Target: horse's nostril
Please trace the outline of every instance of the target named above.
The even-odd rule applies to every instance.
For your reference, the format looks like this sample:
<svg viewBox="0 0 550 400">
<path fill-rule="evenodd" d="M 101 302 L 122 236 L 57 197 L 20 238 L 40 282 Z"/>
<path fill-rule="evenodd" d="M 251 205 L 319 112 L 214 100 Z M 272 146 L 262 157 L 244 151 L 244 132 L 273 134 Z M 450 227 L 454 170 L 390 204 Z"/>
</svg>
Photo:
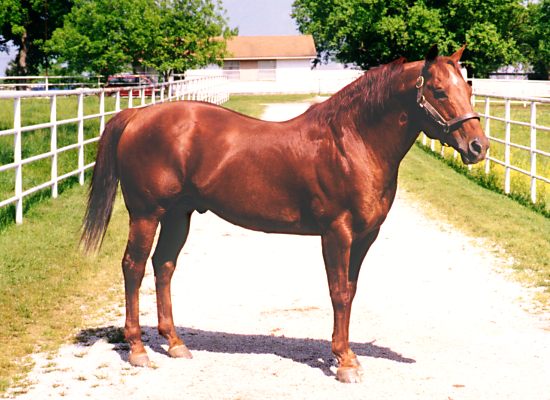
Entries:
<svg viewBox="0 0 550 400">
<path fill-rule="evenodd" d="M 483 148 L 481 144 L 478 140 L 479 139 L 475 139 L 471 141 L 469 145 L 469 149 L 472 154 L 477 156 L 482 153 Z"/>
</svg>

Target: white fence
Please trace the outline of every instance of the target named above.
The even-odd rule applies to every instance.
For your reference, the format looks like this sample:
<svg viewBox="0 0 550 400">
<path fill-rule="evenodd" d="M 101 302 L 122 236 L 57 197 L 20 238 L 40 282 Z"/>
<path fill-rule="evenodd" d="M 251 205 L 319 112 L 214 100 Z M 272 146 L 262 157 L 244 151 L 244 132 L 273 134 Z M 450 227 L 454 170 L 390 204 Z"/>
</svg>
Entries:
<svg viewBox="0 0 550 400">
<path fill-rule="evenodd" d="M 121 93 L 128 97 L 127 107 L 143 107 L 151 104 L 176 100 L 200 100 L 220 104 L 228 100 L 227 79 L 221 76 L 181 80 L 147 87 L 136 87 L 105 89 L 90 89 L 47 91 L 10 91 L 0 92 L 0 99 L 13 99 L 13 128 L 0 131 L 0 137 L 13 136 L 13 161 L 0 166 L 0 172 L 14 170 L 13 195 L 4 199 L 0 198 L 0 208 L 15 203 L 15 223 L 23 223 L 23 199 L 39 191 L 50 188 L 52 197 L 57 197 L 59 182 L 73 176 L 78 176 L 80 184 L 84 184 L 85 171 L 93 167 L 95 162 L 85 163 L 85 147 L 97 142 L 104 128 L 107 117 L 121 111 Z M 49 122 L 23 126 L 22 98 L 42 98 L 49 99 Z M 27 132 L 49 129 L 50 135 L 50 150 L 24 159 L 22 141 Z M 50 179 L 24 190 L 23 166 L 45 159 L 51 159 Z M 77 115 L 68 119 L 58 120 L 57 99 L 68 96 L 77 96 Z M 58 175 L 58 157 L 71 150 L 78 152 L 78 167 L 62 175 Z M 76 142 L 62 147 L 58 147 L 58 127 L 68 124 L 77 124 Z M 89 115 L 84 114 L 84 100 L 86 96 L 99 96 L 99 108 L 96 113 Z M 99 120 L 99 130 L 91 138 L 85 139 L 84 123 L 90 120 Z M 114 95 L 114 109 L 106 110 L 106 95 Z M 134 104 L 134 93 L 139 93 L 137 104 Z"/>
<path fill-rule="evenodd" d="M 17 90 L 21 89 L 26 90 L 36 90 L 67 89 L 71 89 L 89 87 L 101 88 L 101 82 L 102 76 L 90 76 L 88 77 L 80 75 L 82 76 L 14 76 L 0 77 L 0 90 Z"/>
<path fill-rule="evenodd" d="M 272 69 L 253 69 L 231 70 L 209 69 L 187 71 L 185 75 L 189 77 L 218 75 L 222 74 L 229 79 L 228 86 L 230 93 L 235 94 L 307 94 L 311 93 L 324 94 L 331 94 L 338 91 L 364 74 L 364 71 L 351 69 L 329 70 L 302 68 L 281 68 Z"/>
<path fill-rule="evenodd" d="M 474 90 L 472 101 L 474 105 L 483 105 L 482 124 L 485 134 L 489 139 L 493 148 L 499 146 L 498 152 L 494 149 L 489 149 L 484 165 L 485 174 L 489 174 L 491 170 L 491 162 L 503 167 L 503 189 L 506 194 L 511 193 L 512 170 L 529 179 L 529 193 L 532 203 L 537 203 L 537 181 L 543 183 L 546 194 L 550 192 L 550 165 L 550 127 L 540 124 L 537 120 L 537 115 L 547 115 L 550 110 L 550 99 L 531 97 L 496 96 L 491 93 L 484 93 Z M 512 119 L 513 105 L 517 115 L 522 114 L 524 121 Z M 436 151 L 435 141 L 431 140 L 430 147 L 432 151 Z M 423 135 L 422 142 L 427 145 L 427 138 Z M 441 155 L 445 155 L 445 148 L 441 147 Z M 454 151 L 452 156 L 457 157 L 458 153 Z M 514 157 L 511 152 L 515 152 Z"/>
<path fill-rule="evenodd" d="M 479 79 L 475 78 L 470 80 L 475 93 L 483 93 L 483 95 L 523 97 L 550 97 L 550 81 L 523 80 L 511 79 Z"/>
</svg>

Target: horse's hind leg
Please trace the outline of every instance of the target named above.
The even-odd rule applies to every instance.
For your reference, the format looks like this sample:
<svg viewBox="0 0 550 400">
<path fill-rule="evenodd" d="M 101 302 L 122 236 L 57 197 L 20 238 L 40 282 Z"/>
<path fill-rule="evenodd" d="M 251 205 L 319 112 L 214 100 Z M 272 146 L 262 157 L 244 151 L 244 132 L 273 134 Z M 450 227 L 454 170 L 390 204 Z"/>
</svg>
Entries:
<svg viewBox="0 0 550 400">
<path fill-rule="evenodd" d="M 158 243 L 153 256 L 153 264 L 155 275 L 156 292 L 157 296 L 158 324 L 159 333 L 168 340 L 169 349 L 168 352 L 170 356 L 180 358 L 191 358 L 192 356 L 182 340 L 177 334 L 173 321 L 171 297 L 171 279 L 176 267 L 177 258 L 187 238 L 189 230 L 191 213 L 187 210 L 175 209 L 167 213 L 161 221 L 161 231 L 159 236 Z"/>
<path fill-rule="evenodd" d="M 148 366 L 150 363 L 141 339 L 141 330 L 139 322 L 139 290 L 144 275 L 145 267 L 152 245 L 158 224 L 158 220 L 155 216 L 139 217 L 130 215 L 130 226 L 128 244 L 122 262 L 122 266 L 125 283 L 126 309 L 126 317 L 124 333 L 126 339 L 130 346 L 129 363 L 135 366 Z"/>
</svg>

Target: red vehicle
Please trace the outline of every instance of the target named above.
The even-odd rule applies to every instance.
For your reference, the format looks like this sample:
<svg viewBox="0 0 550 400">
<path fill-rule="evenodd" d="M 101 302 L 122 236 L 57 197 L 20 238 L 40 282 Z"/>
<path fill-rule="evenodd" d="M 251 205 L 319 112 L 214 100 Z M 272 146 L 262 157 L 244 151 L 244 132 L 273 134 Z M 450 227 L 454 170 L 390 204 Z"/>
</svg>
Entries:
<svg viewBox="0 0 550 400">
<path fill-rule="evenodd" d="M 158 92 L 158 89 L 153 88 L 155 84 L 149 76 L 133 74 L 118 74 L 107 77 L 108 79 L 105 88 L 125 88 L 119 91 L 122 97 L 127 97 L 131 91 L 133 97 L 140 97 L 140 88 L 144 87 L 145 96 L 151 97 L 154 91 Z M 136 87 L 136 89 L 131 89 L 131 87 Z"/>
</svg>

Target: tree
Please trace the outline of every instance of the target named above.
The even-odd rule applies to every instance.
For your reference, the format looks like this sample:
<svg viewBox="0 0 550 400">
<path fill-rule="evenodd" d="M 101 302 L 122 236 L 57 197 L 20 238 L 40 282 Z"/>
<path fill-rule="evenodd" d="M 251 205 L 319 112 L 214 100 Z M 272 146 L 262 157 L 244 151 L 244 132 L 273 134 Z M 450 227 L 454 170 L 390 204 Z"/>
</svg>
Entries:
<svg viewBox="0 0 550 400">
<path fill-rule="evenodd" d="M 529 4 L 528 9 L 528 22 L 525 26 L 521 42 L 521 51 L 525 54 L 531 65 L 534 71 L 533 76 L 536 79 L 542 79 L 546 80 L 549 78 L 550 66 L 550 43 L 548 39 L 550 36 L 550 0 L 542 0 L 541 2 Z"/>
<path fill-rule="evenodd" d="M 469 44 L 464 64 L 477 76 L 483 76 L 502 65 L 522 60 L 522 56 L 516 48 L 515 34 L 524 18 L 525 9 L 515 0 L 343 0 L 295 0 L 292 14 L 298 24 L 300 31 L 314 36 L 319 53 L 319 60 L 328 52 L 335 53 L 340 62 L 355 63 L 364 69 L 390 61 L 401 56 L 411 59 L 422 59 L 426 50 L 436 42 L 444 52 L 451 52 L 465 43 Z"/>
<path fill-rule="evenodd" d="M 215 38 L 222 38 L 232 33 L 227 27 L 219 2 L 215 3 L 211 0 L 119 0 L 115 2 L 111 0 L 75 0 L 75 4 L 71 12 L 66 17 L 63 27 L 56 30 L 48 44 L 49 51 L 58 55 L 58 62 L 67 64 L 68 68 L 76 72 L 88 72 L 106 75 L 124 71 L 131 67 L 135 69 L 140 66 L 152 67 L 167 75 L 174 71 L 183 71 L 189 68 L 206 65 L 222 55 L 225 49 L 225 41 Z"/>
<path fill-rule="evenodd" d="M 12 42 L 18 49 L 15 61 L 8 72 L 11 75 L 22 75 L 35 74 L 44 68 L 48 68 L 50 61 L 43 47 L 44 42 L 50 38 L 52 32 L 58 27 L 62 25 L 64 15 L 70 11 L 72 4 L 72 0 L 0 0 L 0 51 L 8 52 L 8 42 Z"/>
<path fill-rule="evenodd" d="M 220 1 L 216 2 L 200 0 L 162 0 L 158 2 L 161 22 L 151 52 L 144 57 L 143 64 L 153 68 L 162 73 L 166 78 L 173 72 L 183 72 L 190 69 L 215 63 L 220 63 L 225 53 L 225 39 L 236 34 L 236 30 L 231 30 L 226 24 Z"/>
<path fill-rule="evenodd" d="M 123 71 L 130 65 L 135 66 L 140 65 L 140 60 L 149 49 L 149 44 L 148 36 L 152 30 L 156 30 L 160 21 L 155 11 L 155 0 L 76 0 L 72 10 L 65 18 L 64 25 L 56 30 L 47 44 L 49 52 L 56 55 L 58 63 L 66 63 L 68 70 L 79 73 L 84 72 L 96 73 L 107 75 Z"/>
</svg>

